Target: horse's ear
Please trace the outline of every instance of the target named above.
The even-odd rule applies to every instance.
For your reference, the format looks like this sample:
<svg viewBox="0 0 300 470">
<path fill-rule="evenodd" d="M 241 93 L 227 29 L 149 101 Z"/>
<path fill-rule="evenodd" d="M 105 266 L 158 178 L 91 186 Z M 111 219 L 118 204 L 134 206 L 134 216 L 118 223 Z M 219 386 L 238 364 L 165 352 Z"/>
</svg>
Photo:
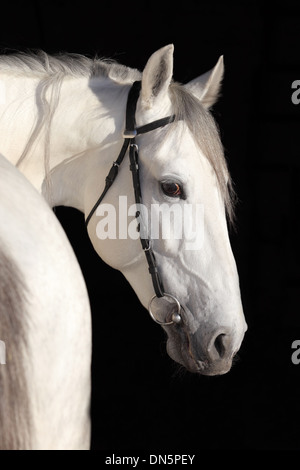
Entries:
<svg viewBox="0 0 300 470">
<path fill-rule="evenodd" d="M 142 104 L 148 109 L 152 107 L 158 97 L 162 97 L 164 93 L 166 93 L 171 82 L 173 73 L 173 58 L 174 46 L 171 44 L 160 49 L 153 54 L 149 59 L 144 69 L 142 76 L 142 87 L 141 94 Z"/>
<path fill-rule="evenodd" d="M 193 80 L 185 85 L 186 88 L 199 99 L 205 108 L 209 108 L 213 106 L 217 100 L 219 95 L 222 80 L 224 72 L 224 67 L 223 56 L 220 56 L 218 61 L 214 68 Z"/>
</svg>

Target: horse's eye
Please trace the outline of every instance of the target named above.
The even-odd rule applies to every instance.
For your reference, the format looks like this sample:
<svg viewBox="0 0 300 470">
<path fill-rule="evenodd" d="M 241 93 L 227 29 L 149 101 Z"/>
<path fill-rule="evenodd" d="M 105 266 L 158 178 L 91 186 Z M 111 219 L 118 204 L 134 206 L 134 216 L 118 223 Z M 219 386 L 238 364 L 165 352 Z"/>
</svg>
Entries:
<svg viewBox="0 0 300 470">
<path fill-rule="evenodd" d="M 183 191 L 181 186 L 179 183 L 171 182 L 162 182 L 161 185 L 163 191 L 167 196 L 176 198 L 177 197 L 182 197 L 183 195 Z"/>
</svg>

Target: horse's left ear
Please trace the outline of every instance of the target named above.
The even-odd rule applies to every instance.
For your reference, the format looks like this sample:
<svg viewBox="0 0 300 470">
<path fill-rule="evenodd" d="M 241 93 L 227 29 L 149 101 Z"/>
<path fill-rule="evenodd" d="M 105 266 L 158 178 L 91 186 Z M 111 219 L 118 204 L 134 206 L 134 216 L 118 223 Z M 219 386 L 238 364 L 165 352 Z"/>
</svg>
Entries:
<svg viewBox="0 0 300 470">
<path fill-rule="evenodd" d="M 224 72 L 224 65 L 223 56 L 220 56 L 219 60 L 213 69 L 207 72 L 193 80 L 185 85 L 186 88 L 199 99 L 205 108 L 209 108 L 213 106 L 217 100 L 219 95 L 222 80 Z"/>
<path fill-rule="evenodd" d="M 172 79 L 173 71 L 173 60 L 174 46 L 171 44 L 160 49 L 151 55 L 144 69 L 142 76 L 142 83 L 141 98 L 143 106 L 148 109 L 152 107 L 158 98 L 162 98 L 165 93 L 166 95 Z"/>
</svg>

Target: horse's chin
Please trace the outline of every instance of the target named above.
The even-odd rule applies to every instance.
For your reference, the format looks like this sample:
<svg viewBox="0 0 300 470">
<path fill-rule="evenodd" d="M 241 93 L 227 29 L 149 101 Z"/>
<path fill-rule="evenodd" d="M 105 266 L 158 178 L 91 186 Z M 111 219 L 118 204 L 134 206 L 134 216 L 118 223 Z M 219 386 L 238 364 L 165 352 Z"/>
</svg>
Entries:
<svg viewBox="0 0 300 470">
<path fill-rule="evenodd" d="M 168 337 L 167 346 L 167 352 L 171 359 L 175 361 L 177 363 L 185 367 L 189 372 L 201 374 L 204 373 L 201 371 L 205 368 L 203 366 L 203 368 L 198 364 L 196 362 L 188 353 L 182 346 L 177 345 L 169 338 Z"/>
<path fill-rule="evenodd" d="M 229 359 L 226 363 L 217 361 L 213 363 L 206 360 L 195 359 L 191 354 L 188 343 L 188 339 L 182 341 L 182 336 L 173 335 L 171 336 L 168 335 L 167 348 L 167 352 L 170 357 L 176 362 L 185 367 L 189 372 L 207 376 L 222 375 L 227 373 L 231 369 L 232 363 L 232 359 Z"/>
</svg>

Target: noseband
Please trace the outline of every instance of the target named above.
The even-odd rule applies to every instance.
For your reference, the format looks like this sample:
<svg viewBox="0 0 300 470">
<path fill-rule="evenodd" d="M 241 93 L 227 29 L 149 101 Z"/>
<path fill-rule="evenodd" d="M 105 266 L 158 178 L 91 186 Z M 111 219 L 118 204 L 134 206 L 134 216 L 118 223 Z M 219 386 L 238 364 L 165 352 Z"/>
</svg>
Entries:
<svg viewBox="0 0 300 470">
<path fill-rule="evenodd" d="M 136 204 L 139 208 L 142 202 L 142 198 L 139 172 L 138 147 L 134 138 L 138 135 L 143 134 L 165 126 L 171 123 L 175 120 L 175 115 L 170 116 L 152 122 L 143 126 L 136 128 L 135 117 L 137 103 L 141 88 L 141 82 L 137 81 L 133 83 L 128 95 L 126 111 L 126 126 L 123 134 L 124 142 L 118 157 L 111 168 L 105 180 L 105 187 L 102 193 L 90 212 L 85 222 L 87 227 L 93 215 L 117 177 L 119 168 L 124 158 L 129 146 L 130 169 L 132 173 L 132 178 Z M 138 230 L 140 233 L 140 239 L 143 250 L 145 254 L 155 293 L 151 299 L 148 308 L 151 318 L 157 323 L 164 326 L 175 323 L 179 324 L 182 320 L 180 313 L 181 311 L 181 306 L 177 298 L 170 294 L 165 293 L 162 280 L 158 270 L 150 238 L 143 238 L 140 225 L 138 223 Z M 161 321 L 156 318 L 154 314 L 153 303 L 156 298 L 163 298 L 163 297 L 170 300 L 175 303 L 176 311 L 172 315 L 169 321 Z M 141 219 L 141 214 L 137 210 L 136 217 Z"/>
</svg>

